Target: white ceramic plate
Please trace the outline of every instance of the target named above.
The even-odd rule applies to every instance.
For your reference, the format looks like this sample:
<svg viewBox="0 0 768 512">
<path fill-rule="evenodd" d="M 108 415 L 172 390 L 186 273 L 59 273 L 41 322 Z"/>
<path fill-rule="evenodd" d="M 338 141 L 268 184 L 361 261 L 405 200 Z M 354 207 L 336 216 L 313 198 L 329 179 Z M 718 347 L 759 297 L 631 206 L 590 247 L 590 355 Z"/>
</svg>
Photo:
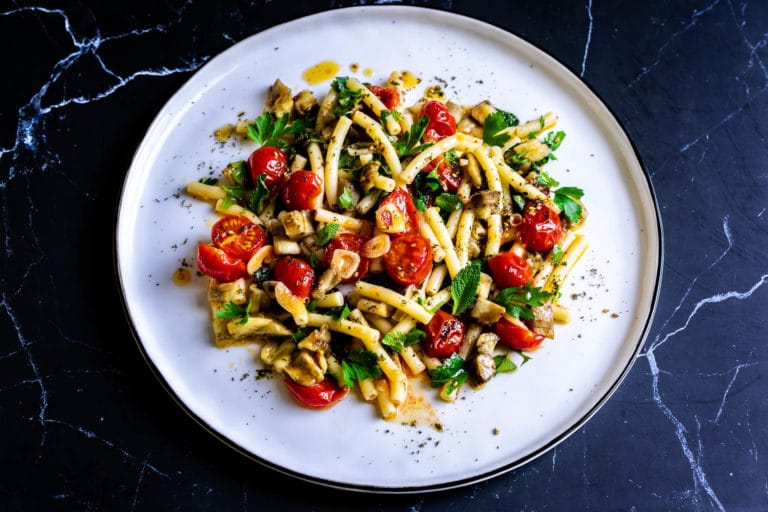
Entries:
<svg viewBox="0 0 768 512">
<path fill-rule="evenodd" d="M 632 144 L 605 105 L 571 72 L 540 50 L 513 35 L 479 21 L 439 11 L 389 6 L 353 8 L 331 11 L 277 26 L 240 42 L 205 65 L 168 102 L 151 125 L 127 175 L 119 209 L 116 238 L 116 261 L 127 312 L 143 353 L 169 391 L 196 420 L 236 449 L 275 469 L 308 480 L 342 488 L 386 492 L 412 492 L 461 486 L 508 471 L 546 452 L 582 424 L 601 406 L 626 374 L 647 335 L 659 281 L 661 260 L 660 227 L 652 191 Z M 496 377 L 481 391 L 465 389 L 457 403 L 440 403 L 430 389 L 424 391 L 428 411 L 445 427 L 440 433 L 425 421 L 416 426 L 381 421 L 374 407 L 351 396 L 326 412 L 311 411 L 296 406 L 278 379 L 258 379 L 255 348 L 216 349 L 212 343 L 203 279 L 195 276 L 187 287 L 174 284 L 171 277 L 183 259 L 193 264 L 196 242 L 209 239 L 214 214 L 210 205 L 185 196 L 186 182 L 220 171 L 229 161 L 246 158 L 251 148 L 232 142 L 218 144 L 212 137 L 213 130 L 234 120 L 241 111 L 251 120 L 262 111 L 267 87 L 278 77 L 296 91 L 309 86 L 301 79 L 303 70 L 325 59 L 341 64 L 341 74 L 358 76 L 372 83 L 382 83 L 391 70 L 409 69 L 423 79 L 422 86 L 441 83 L 448 98 L 467 105 L 486 99 L 527 121 L 549 110 L 557 113 L 567 137 L 547 170 L 564 185 L 582 186 L 590 215 L 585 230 L 591 246 L 563 290 L 563 302 L 573 309 L 573 322 L 556 328 L 556 341 L 547 343 L 517 372 Z M 330 83 L 312 88 L 322 95 Z M 358 74 L 349 70 L 352 63 L 360 64 Z"/>
</svg>

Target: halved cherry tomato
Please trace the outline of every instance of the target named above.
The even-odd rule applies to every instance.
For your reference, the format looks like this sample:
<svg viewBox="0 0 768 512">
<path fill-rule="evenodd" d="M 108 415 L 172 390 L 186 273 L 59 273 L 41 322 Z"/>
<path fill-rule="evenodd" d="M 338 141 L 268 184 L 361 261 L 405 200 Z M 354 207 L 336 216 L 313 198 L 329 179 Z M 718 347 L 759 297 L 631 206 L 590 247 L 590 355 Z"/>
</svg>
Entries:
<svg viewBox="0 0 768 512">
<path fill-rule="evenodd" d="M 533 273 L 531 268 L 527 261 L 513 252 L 509 251 L 495 255 L 487 260 L 496 285 L 500 289 L 523 286 L 533 280 Z"/>
<path fill-rule="evenodd" d="M 223 250 L 207 244 L 199 243 L 197 253 L 197 261 L 199 269 L 204 273 L 218 281 L 227 282 L 234 281 L 240 278 L 248 275 L 246 268 L 246 263 L 241 259 L 230 256 Z"/>
<path fill-rule="evenodd" d="M 391 279 L 401 286 L 417 285 L 422 283 L 432 270 L 433 262 L 431 244 L 428 240 L 417 234 L 410 234 L 391 239 L 390 251 L 383 256 L 386 271 Z"/>
<path fill-rule="evenodd" d="M 312 268 L 308 263 L 301 259 L 290 256 L 284 256 L 277 259 L 273 269 L 274 279 L 283 282 L 295 296 L 303 299 L 308 297 L 314 284 L 315 278 L 314 272 Z"/>
<path fill-rule="evenodd" d="M 316 208 L 318 206 L 317 201 L 322 191 L 322 182 L 318 174 L 311 171 L 301 170 L 291 174 L 281 192 L 281 198 L 286 207 L 291 210 L 307 210 Z"/>
<path fill-rule="evenodd" d="M 373 85 L 367 85 L 368 89 L 381 100 L 387 109 L 391 110 L 400 104 L 400 96 L 398 90 L 394 87 L 385 87 Z"/>
<path fill-rule="evenodd" d="M 376 222 L 381 231 L 388 233 L 393 236 L 398 236 L 408 234 L 419 234 L 419 224 L 416 207 L 409 192 L 403 188 L 397 188 L 386 197 L 380 204 L 376 212 Z"/>
<path fill-rule="evenodd" d="M 420 112 L 420 116 L 427 116 L 429 121 L 423 137 L 424 141 L 436 142 L 447 136 L 453 135 L 456 131 L 456 123 L 455 119 L 446 106 L 446 105 L 439 101 L 433 100 L 425 103 Z"/>
<path fill-rule="evenodd" d="M 497 323 L 495 327 L 496 334 L 500 337 L 500 341 L 506 345 L 514 349 L 524 351 L 528 351 L 539 347 L 545 338 L 542 334 L 535 333 L 530 330 L 520 321 L 513 322 L 502 316 Z"/>
<path fill-rule="evenodd" d="M 349 388 L 337 386 L 331 379 L 327 378 L 317 384 L 309 386 L 302 385 L 295 382 L 287 377 L 284 381 L 288 389 L 297 402 L 307 407 L 314 408 L 322 408 L 330 405 L 342 399 L 348 394 Z"/>
<path fill-rule="evenodd" d="M 465 326 L 463 322 L 443 310 L 438 310 L 430 321 L 426 326 L 426 337 L 423 342 L 426 353 L 431 357 L 446 358 L 458 351 L 464 341 L 465 333 Z"/>
<path fill-rule="evenodd" d="M 270 191 L 274 191 L 281 181 L 288 168 L 287 158 L 284 152 L 279 148 L 272 146 L 262 146 L 253 152 L 248 159 L 248 163 L 254 183 L 260 175 L 266 175 L 265 184 Z"/>
<path fill-rule="evenodd" d="M 369 269 L 370 263 L 370 259 L 362 255 L 362 249 L 364 245 L 371 238 L 367 236 L 353 233 L 341 233 L 332 239 L 325 248 L 325 261 L 327 265 L 330 265 L 333 258 L 333 253 L 338 249 L 356 252 L 360 257 L 360 263 L 356 271 L 351 278 L 340 281 L 343 283 L 352 283 L 357 281 L 365 276 Z"/>
<path fill-rule="evenodd" d="M 252 257 L 255 252 L 265 244 L 266 240 L 266 236 L 260 227 L 243 216 L 233 215 L 229 215 L 216 222 L 212 228 L 212 233 L 211 237 L 214 246 L 224 250 L 229 256 L 247 261 Z"/>
<path fill-rule="evenodd" d="M 453 169 L 446 159 L 441 155 L 423 167 L 423 172 L 431 172 L 432 170 L 436 170 L 443 188 L 446 192 L 454 193 L 457 191 L 461 183 L 461 175 L 457 170 Z"/>
<path fill-rule="evenodd" d="M 552 249 L 555 244 L 563 237 L 563 230 L 562 223 L 558 215 L 551 209 L 543 203 L 539 201 L 534 201 L 526 203 L 523 214 L 523 220 L 520 226 L 519 239 L 527 248 L 541 252 L 546 252 Z"/>
</svg>

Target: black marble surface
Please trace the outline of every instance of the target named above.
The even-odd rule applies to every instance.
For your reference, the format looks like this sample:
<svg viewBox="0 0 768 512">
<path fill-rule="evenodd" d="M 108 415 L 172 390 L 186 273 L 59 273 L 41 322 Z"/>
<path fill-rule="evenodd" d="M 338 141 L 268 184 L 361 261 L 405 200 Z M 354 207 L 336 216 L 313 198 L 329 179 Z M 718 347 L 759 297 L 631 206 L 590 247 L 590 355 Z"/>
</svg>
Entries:
<svg viewBox="0 0 768 512">
<path fill-rule="evenodd" d="M 139 354 L 122 311 L 112 257 L 115 210 L 124 175 L 135 149 L 158 109 L 197 68 L 235 42 L 278 23 L 324 10 L 362 3 L 343 1 L 168 1 L 160 2 L 0 2 L 1 101 L 0 118 L 0 424 L 0 507 L 4 510 L 463 510 L 768 510 L 768 285 L 768 144 L 768 3 L 754 1 L 494 2 L 451 0 L 415 3 L 469 15 L 514 32 L 549 52 L 591 85 L 624 124 L 646 164 L 657 195 L 665 231 L 664 277 L 655 321 L 645 348 L 625 382 L 594 418 L 555 449 L 516 471 L 466 488 L 426 495 L 394 496 L 350 494 L 291 480 L 245 459 L 205 432 L 167 396 Z"/>
</svg>

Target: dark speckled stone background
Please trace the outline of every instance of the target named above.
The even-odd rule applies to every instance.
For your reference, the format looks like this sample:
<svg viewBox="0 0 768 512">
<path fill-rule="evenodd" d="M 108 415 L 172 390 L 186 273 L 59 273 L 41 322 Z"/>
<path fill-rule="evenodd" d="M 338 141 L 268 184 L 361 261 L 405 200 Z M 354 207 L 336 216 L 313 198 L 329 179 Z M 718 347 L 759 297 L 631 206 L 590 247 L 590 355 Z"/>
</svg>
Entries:
<svg viewBox="0 0 768 512">
<path fill-rule="evenodd" d="M 625 382 L 590 422 L 549 453 L 513 472 L 470 487 L 428 495 L 392 496 L 349 494 L 295 481 L 248 461 L 202 430 L 167 396 L 142 359 L 123 316 L 112 261 L 114 213 L 126 167 L 153 116 L 176 89 L 206 61 L 235 42 L 275 24 L 323 10 L 377 2 L 294 1 L 0 2 L 0 49 L 3 67 L 0 118 L 0 379 L 0 510 L 373 510 L 412 511 L 497 510 L 768 510 L 768 286 L 768 213 L 768 4 L 759 1 L 487 2 L 465 0 L 412 3 L 474 16 L 520 35 L 553 55 L 592 86 L 625 126 L 645 162 L 656 192 L 665 230 L 665 265 L 656 319 L 645 348 Z"/>
</svg>

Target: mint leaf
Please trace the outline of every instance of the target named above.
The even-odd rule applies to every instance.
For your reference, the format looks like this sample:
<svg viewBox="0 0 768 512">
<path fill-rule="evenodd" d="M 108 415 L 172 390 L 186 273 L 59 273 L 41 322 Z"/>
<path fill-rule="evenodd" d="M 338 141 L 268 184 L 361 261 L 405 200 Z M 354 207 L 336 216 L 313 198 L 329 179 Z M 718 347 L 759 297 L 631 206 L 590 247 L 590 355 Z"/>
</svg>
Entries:
<svg viewBox="0 0 768 512">
<path fill-rule="evenodd" d="M 519 125 L 519 120 L 514 114 L 499 110 L 488 115 L 485 120 L 483 127 L 483 141 L 487 144 L 493 146 L 502 146 L 512 137 L 507 133 L 499 133 L 507 128 Z"/>
<path fill-rule="evenodd" d="M 452 282 L 450 290 L 453 301 L 453 315 L 458 315 L 464 312 L 474 300 L 480 280 L 481 268 L 481 264 L 479 260 L 475 260 L 459 271 Z"/>
<path fill-rule="evenodd" d="M 569 220 L 575 223 L 580 220 L 582 212 L 582 207 L 578 201 L 584 195 L 584 191 L 582 189 L 575 187 L 562 187 L 554 191 L 554 202 L 562 211 Z"/>
<path fill-rule="evenodd" d="M 342 373 L 344 382 L 347 387 L 353 387 L 355 381 L 367 379 L 374 379 L 378 377 L 383 373 L 378 365 L 378 358 L 376 354 L 370 351 L 361 349 L 354 349 L 342 362 Z"/>
<path fill-rule="evenodd" d="M 338 232 L 340 225 L 335 223 L 331 223 L 326 225 L 315 233 L 315 238 L 319 246 L 325 246 L 329 241 L 335 237 Z"/>
</svg>

